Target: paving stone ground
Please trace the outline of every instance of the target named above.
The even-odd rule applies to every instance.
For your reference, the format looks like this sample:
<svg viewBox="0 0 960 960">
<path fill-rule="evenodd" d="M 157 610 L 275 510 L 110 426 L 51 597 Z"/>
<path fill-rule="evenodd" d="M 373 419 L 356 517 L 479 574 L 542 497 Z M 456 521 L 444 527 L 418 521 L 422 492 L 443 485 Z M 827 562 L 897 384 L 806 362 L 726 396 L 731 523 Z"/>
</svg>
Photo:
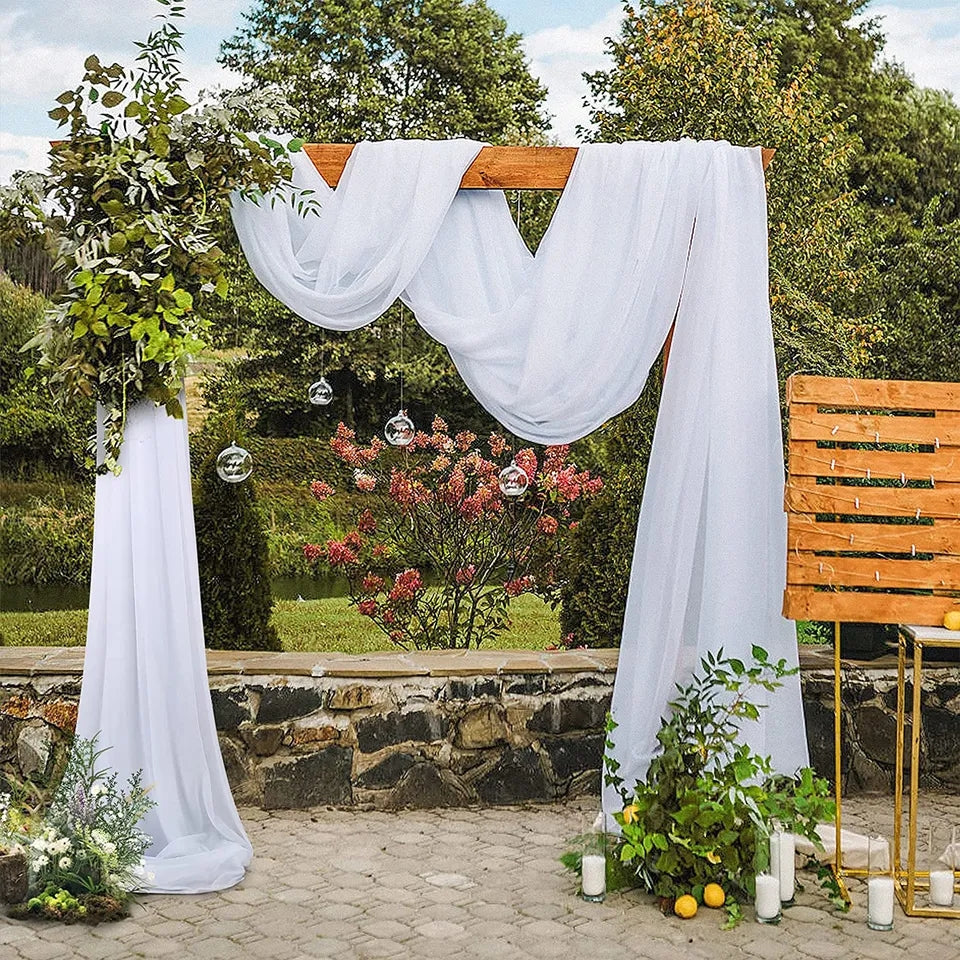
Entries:
<svg viewBox="0 0 960 960">
<path fill-rule="evenodd" d="M 763 926 L 749 919 L 731 932 L 720 931 L 721 913 L 704 909 L 691 921 L 662 917 L 649 898 L 637 892 L 610 895 L 604 904 L 585 903 L 576 896 L 576 883 L 557 862 L 569 837 L 576 834 L 593 805 L 581 804 L 387 813 L 331 810 L 265 812 L 249 808 L 241 811 L 257 854 L 245 881 L 236 888 L 214 895 L 146 897 L 126 921 L 92 928 L 0 920 L 0 960 L 119 960 L 167 956 L 174 960 L 296 960 L 325 957 L 359 960 L 378 958 L 465 958 L 471 960 L 547 960 L 554 958 L 666 960 L 708 958 L 891 960 L 960 960 L 960 920 L 907 918 L 898 911 L 893 932 L 879 934 L 865 927 L 865 888 L 852 882 L 853 908 L 847 915 L 834 912 L 810 875 L 800 874 L 807 887 L 778 927 Z M 891 799 L 848 800 L 844 811 L 853 829 L 889 830 Z M 926 808 L 939 824 L 960 823 L 960 798 L 938 796 Z"/>
</svg>

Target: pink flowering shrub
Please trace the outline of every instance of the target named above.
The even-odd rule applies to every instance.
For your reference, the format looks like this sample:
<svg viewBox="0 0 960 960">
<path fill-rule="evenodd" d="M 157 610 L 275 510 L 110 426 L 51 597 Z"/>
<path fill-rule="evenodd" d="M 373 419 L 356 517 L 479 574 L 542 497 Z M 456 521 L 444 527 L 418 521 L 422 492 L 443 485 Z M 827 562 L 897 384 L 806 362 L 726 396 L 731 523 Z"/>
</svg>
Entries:
<svg viewBox="0 0 960 960">
<path fill-rule="evenodd" d="M 479 645 L 509 626 L 509 601 L 524 593 L 536 593 L 552 605 L 558 602 L 562 564 L 580 504 L 602 490 L 602 480 L 569 464 L 567 446 L 546 447 L 540 459 L 531 447 L 512 454 L 531 482 L 523 498 L 504 497 L 499 486 L 499 474 L 512 452 L 506 438 L 494 433 L 482 444 L 469 430 L 452 436 L 444 420 L 435 416 L 429 433 L 418 431 L 408 447 L 393 449 L 377 437 L 365 446 L 346 425 L 340 423 L 330 445 L 343 466 L 347 484 L 370 502 L 357 518 L 356 527 L 341 540 L 303 546 L 305 558 L 347 578 L 351 602 L 395 643 L 404 648 L 466 648 Z M 310 492 L 321 502 L 335 493 L 326 481 L 313 481 Z"/>
</svg>

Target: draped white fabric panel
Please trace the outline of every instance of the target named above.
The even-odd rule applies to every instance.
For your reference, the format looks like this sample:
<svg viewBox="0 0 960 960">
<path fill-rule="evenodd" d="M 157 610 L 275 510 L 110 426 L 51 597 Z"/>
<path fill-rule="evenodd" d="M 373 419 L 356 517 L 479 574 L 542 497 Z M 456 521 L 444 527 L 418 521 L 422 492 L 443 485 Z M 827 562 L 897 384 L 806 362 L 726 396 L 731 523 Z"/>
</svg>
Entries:
<svg viewBox="0 0 960 960">
<path fill-rule="evenodd" d="M 87 639 L 77 734 L 89 738 L 99 735 L 99 745 L 109 749 L 101 761 L 125 777 L 141 768 L 156 805 L 141 827 L 154 839 L 145 866 L 154 876 L 148 892 L 198 893 L 231 887 L 242 879 L 253 852 L 239 819 L 227 781 L 217 739 L 208 684 L 201 614 L 186 421 L 173 419 L 151 402 L 140 403 L 129 410 L 119 476 L 107 475 L 97 478 L 92 575 Z"/>
<path fill-rule="evenodd" d="M 331 329 L 352 329 L 375 319 L 399 294 L 429 333 L 445 344 L 468 385 L 485 407 L 513 432 L 539 443 L 569 442 L 585 435 L 636 400 L 675 316 L 676 330 L 639 525 L 614 701 L 616 752 L 628 783 L 645 772 L 673 685 L 695 667 L 700 654 L 720 648 L 748 659 L 753 642 L 797 665 L 794 628 L 779 615 L 785 572 L 785 523 L 782 507 L 783 474 L 778 395 L 767 294 L 766 203 L 760 151 L 717 142 L 593 144 L 582 146 L 555 214 L 535 258 L 519 237 L 501 193 L 455 189 L 481 144 L 457 141 L 364 143 L 355 147 L 338 190 L 330 190 L 305 156 L 296 159 L 295 185 L 317 191 L 322 213 L 300 217 L 289 203 L 236 203 L 233 218 L 246 255 L 261 282 L 300 316 Z M 797 678 L 769 697 L 769 709 L 743 735 L 787 773 L 808 759 Z"/>
</svg>

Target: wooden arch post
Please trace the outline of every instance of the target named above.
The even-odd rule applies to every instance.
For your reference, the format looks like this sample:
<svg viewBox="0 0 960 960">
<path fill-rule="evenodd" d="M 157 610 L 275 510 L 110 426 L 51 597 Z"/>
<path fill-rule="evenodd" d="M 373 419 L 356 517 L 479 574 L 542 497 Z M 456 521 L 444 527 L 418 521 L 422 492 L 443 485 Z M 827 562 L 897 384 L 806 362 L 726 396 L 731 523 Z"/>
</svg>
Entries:
<svg viewBox="0 0 960 960">
<path fill-rule="evenodd" d="M 481 150 L 461 180 L 460 189 L 529 190 L 561 190 L 565 187 L 578 151 L 578 147 L 504 146 L 485 146 Z M 330 187 L 337 186 L 355 144 L 305 144 L 303 150 Z M 663 346 L 663 369 L 665 374 L 674 330 L 672 326 Z M 767 168 L 775 153 L 775 148 L 762 148 L 763 169 Z"/>
</svg>

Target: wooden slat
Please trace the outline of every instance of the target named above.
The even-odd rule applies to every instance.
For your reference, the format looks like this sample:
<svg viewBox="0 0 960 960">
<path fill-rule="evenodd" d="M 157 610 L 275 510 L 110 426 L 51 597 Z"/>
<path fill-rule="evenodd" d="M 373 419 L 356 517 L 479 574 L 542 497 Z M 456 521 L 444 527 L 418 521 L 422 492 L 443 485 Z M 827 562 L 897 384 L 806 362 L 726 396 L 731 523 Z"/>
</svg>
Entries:
<svg viewBox="0 0 960 960">
<path fill-rule="evenodd" d="M 789 402 L 813 402 L 822 406 L 861 406 L 871 409 L 930 410 L 960 411 L 960 384 L 942 382 L 865 380 L 794 375 L 787 381 L 787 398 Z"/>
<path fill-rule="evenodd" d="M 960 447 L 943 447 L 932 453 L 918 453 L 877 450 L 820 448 L 815 441 L 792 440 L 789 445 L 789 471 L 794 476 L 848 477 L 864 479 L 869 469 L 872 479 L 898 479 L 902 473 L 907 480 L 930 480 L 947 482 L 960 476 Z"/>
<path fill-rule="evenodd" d="M 960 414 L 950 413 L 934 417 L 924 417 L 831 413 L 816 413 L 816 405 L 791 403 L 790 408 L 790 440 L 818 440 L 840 442 L 935 444 L 938 440 L 940 446 L 960 446 Z"/>
<path fill-rule="evenodd" d="M 909 553 L 915 548 L 917 553 L 960 555 L 960 521 L 937 520 L 933 525 L 909 524 L 851 523 L 817 521 L 813 516 L 805 514 L 792 514 L 789 519 L 788 532 L 788 551 L 844 551 Z"/>
<path fill-rule="evenodd" d="M 815 484 L 808 478 L 792 478 L 786 489 L 785 505 L 788 511 L 795 513 L 914 517 L 918 508 L 921 517 L 940 517 L 953 520 L 960 517 L 960 491 L 940 487 L 932 489 L 910 488 L 881 488 Z"/>
<path fill-rule="evenodd" d="M 462 189 L 528 189 L 563 190 L 574 162 L 578 147 L 500 146 L 488 146 L 483 148 L 466 172 L 460 184 Z M 306 144 L 303 148 L 327 183 L 333 188 L 337 185 L 355 144 Z M 764 169 L 768 166 L 776 150 L 764 148 L 762 152 Z"/>
<path fill-rule="evenodd" d="M 886 594 L 868 594 L 852 592 L 841 593 L 794 587 L 785 593 L 783 612 L 785 617 L 796 620 L 816 620 L 879 623 L 909 623 L 926 626 L 942 625 L 944 615 L 951 610 L 960 610 L 960 599 L 947 597 Z"/>
<path fill-rule="evenodd" d="M 938 557 L 932 560 L 895 560 L 842 557 L 815 557 L 811 555 L 790 553 L 788 557 L 787 584 L 860 586 L 881 589 L 933 589 L 955 591 L 960 590 L 960 557 Z"/>
</svg>

